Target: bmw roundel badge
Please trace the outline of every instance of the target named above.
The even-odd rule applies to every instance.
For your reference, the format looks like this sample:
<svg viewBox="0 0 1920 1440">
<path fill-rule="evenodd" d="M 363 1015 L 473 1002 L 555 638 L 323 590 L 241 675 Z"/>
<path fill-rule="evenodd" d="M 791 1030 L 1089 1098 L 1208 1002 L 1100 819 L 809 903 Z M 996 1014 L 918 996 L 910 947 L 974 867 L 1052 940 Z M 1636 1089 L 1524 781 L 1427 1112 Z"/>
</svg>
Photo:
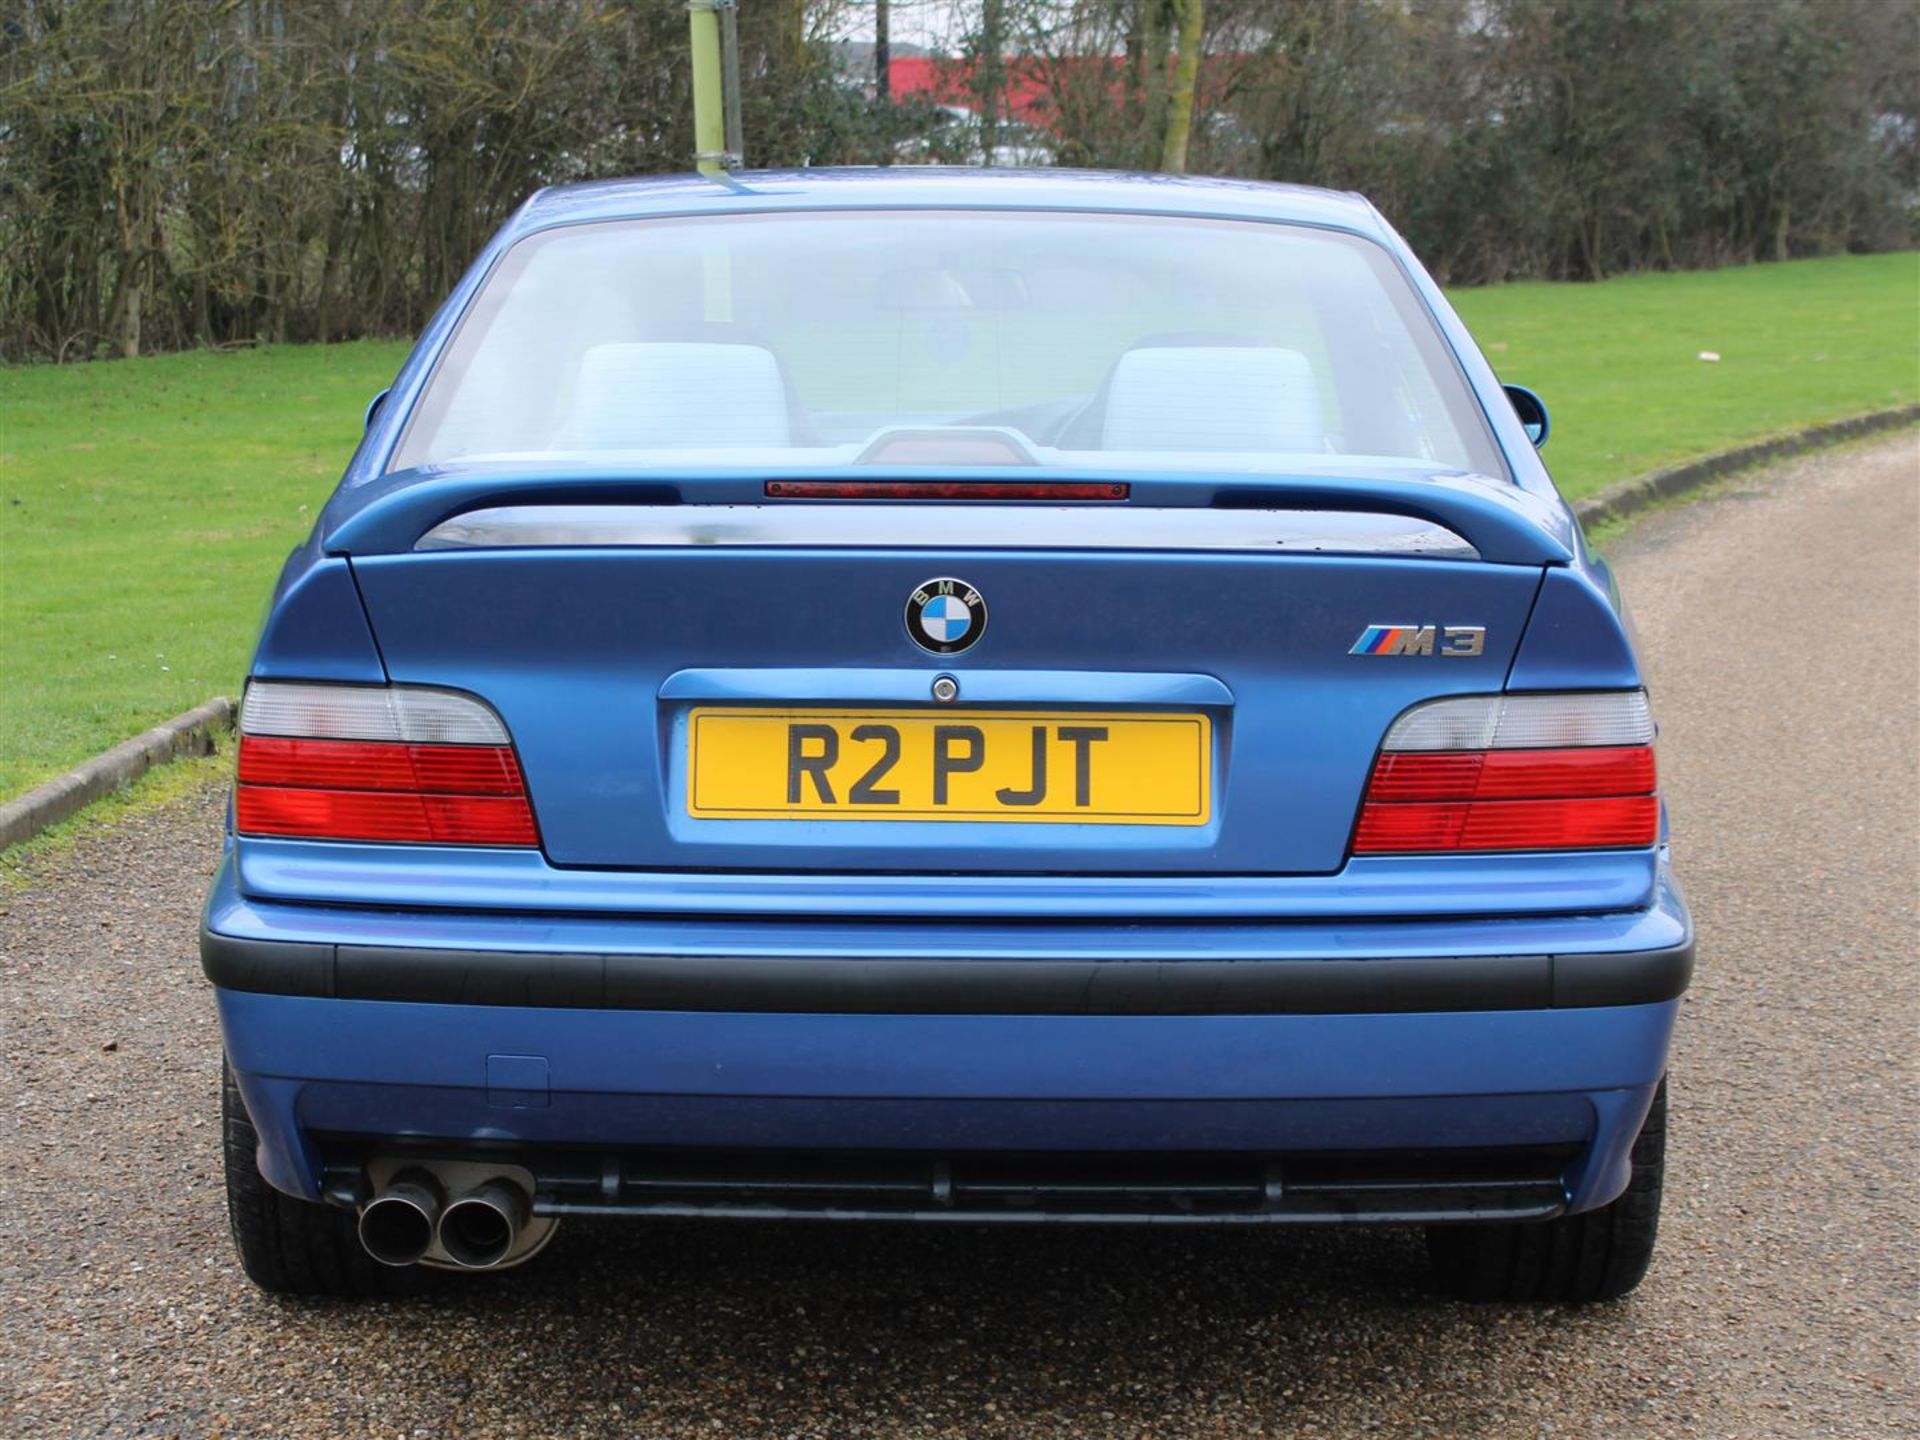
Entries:
<svg viewBox="0 0 1920 1440">
<path fill-rule="evenodd" d="M 951 654 L 966 650 L 977 641 L 986 628 L 988 616 L 986 603 L 980 593 L 966 582 L 948 577 L 927 580 L 911 593 L 905 611 L 906 627 L 913 640 L 924 649 L 937 654 Z"/>
</svg>

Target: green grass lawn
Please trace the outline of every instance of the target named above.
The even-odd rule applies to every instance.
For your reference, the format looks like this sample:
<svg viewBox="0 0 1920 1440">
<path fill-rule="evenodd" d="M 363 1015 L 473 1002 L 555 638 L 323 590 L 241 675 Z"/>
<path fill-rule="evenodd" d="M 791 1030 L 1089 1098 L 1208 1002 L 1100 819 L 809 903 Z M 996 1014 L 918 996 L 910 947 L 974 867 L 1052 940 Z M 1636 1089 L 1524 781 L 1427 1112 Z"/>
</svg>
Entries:
<svg viewBox="0 0 1920 1440">
<path fill-rule="evenodd" d="M 406 352 L 404 344 L 360 343 L 0 371 L 0 797 L 12 795 L 214 693 L 235 693 L 280 559 L 304 536 L 357 439 L 364 402 L 388 381 Z M 1920 400 L 1920 253 L 1625 278 L 1591 286 L 1526 284 L 1460 292 L 1454 298 L 1502 376 L 1541 391 L 1555 419 L 1546 458 L 1568 493 L 1583 494 L 1647 469 L 1828 419 Z M 1703 349 L 1722 355 L 1717 365 L 1696 359 Z"/>
<path fill-rule="evenodd" d="M 0 798 L 29 788 L 75 762 L 216 694 L 235 694 L 274 578 L 288 551 L 304 537 L 357 439 L 364 404 L 394 375 L 406 346 L 358 343 L 328 347 L 288 347 L 241 354 L 194 354 L 0 372 Z"/>
<path fill-rule="evenodd" d="M 1453 292 L 1450 296 L 1503 380 L 1531 386 L 1548 405 L 1553 429 L 1543 455 L 1564 493 L 1580 497 L 1625 478 L 1724 448 L 1827 420 L 1920 401 L 1920 254 L 1910 253 L 1802 261 L 1696 273 L 1661 273 L 1620 278 L 1595 285 L 1519 284 Z M 1717 364 L 1699 360 L 1700 352 L 1718 353 Z"/>
</svg>

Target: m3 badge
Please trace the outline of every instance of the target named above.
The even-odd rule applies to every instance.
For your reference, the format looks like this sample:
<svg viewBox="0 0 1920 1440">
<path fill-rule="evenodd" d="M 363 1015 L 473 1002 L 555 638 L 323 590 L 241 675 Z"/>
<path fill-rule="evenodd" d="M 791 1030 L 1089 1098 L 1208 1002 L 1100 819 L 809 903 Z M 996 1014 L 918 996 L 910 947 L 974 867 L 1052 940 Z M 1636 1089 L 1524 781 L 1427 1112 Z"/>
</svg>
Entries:
<svg viewBox="0 0 1920 1440">
<path fill-rule="evenodd" d="M 1485 651 L 1485 626 L 1390 625 L 1374 624 L 1366 627 L 1348 653 L 1355 655 L 1438 656 L 1448 658 L 1480 657 Z"/>
</svg>

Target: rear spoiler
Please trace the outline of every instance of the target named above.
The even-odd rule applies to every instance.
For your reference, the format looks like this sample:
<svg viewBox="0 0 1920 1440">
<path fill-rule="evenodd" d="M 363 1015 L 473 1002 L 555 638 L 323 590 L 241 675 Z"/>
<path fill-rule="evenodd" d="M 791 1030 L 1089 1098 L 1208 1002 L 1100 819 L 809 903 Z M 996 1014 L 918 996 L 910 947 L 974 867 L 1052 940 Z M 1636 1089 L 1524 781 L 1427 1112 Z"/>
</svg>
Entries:
<svg viewBox="0 0 1920 1440">
<path fill-rule="evenodd" d="M 479 464 L 400 472 L 337 494 L 322 517 L 323 548 L 327 554 L 364 556 L 412 552 L 422 537 L 447 520 L 478 510 L 515 506 L 850 505 L 867 502 L 768 499 L 770 482 L 914 478 L 989 484 L 1009 479 L 1005 467 L 941 468 L 936 475 L 876 476 L 870 468 L 711 471 L 682 475 L 572 470 L 563 473 Z M 1197 474 L 1088 474 L 1048 471 L 1048 481 L 1126 481 L 1130 498 L 1110 504 L 1113 509 L 1193 508 L 1324 511 L 1401 516 L 1437 525 L 1463 538 L 1488 563 L 1565 566 L 1574 554 L 1574 524 L 1564 506 L 1509 483 L 1451 474 L 1415 479 L 1343 477 L 1259 478 Z"/>
</svg>

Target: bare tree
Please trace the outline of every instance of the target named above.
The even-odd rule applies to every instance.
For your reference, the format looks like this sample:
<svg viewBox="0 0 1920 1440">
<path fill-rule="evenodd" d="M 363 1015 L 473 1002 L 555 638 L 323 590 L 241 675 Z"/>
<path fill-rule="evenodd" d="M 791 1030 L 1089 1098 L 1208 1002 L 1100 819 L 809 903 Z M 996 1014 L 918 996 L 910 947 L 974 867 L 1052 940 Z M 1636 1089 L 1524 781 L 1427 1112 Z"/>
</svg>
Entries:
<svg viewBox="0 0 1920 1440">
<path fill-rule="evenodd" d="M 1865 0 L 971 0 L 979 22 L 958 72 L 976 93 L 989 155 L 1000 142 L 1014 78 L 1062 163 L 1244 175 L 1360 189 L 1373 197 L 1441 275 L 1457 282 L 1527 276 L 1588 278 L 1646 266 L 1688 266 L 1915 244 L 1920 228 L 1920 6 Z M 686 169 L 692 152 L 682 0 L 0 0 L 0 358 L 70 360 L 175 348 L 406 333 L 419 327 L 502 217 L 536 187 L 589 177 Z M 889 95 L 831 63 L 852 0 L 742 0 L 740 26 L 745 128 L 758 164 L 872 162 L 940 118 L 930 98 Z"/>
</svg>

